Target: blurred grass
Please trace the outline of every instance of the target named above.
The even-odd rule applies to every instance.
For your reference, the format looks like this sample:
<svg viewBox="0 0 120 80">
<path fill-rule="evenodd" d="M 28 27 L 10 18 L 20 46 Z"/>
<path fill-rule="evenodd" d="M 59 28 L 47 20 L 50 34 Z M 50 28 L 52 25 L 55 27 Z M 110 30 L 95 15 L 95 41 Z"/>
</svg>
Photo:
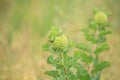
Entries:
<svg viewBox="0 0 120 80">
<path fill-rule="evenodd" d="M 119 3 L 120 1 L 118 0 L 106 0 L 102 1 L 92 0 L 60 0 L 62 1 L 56 0 L 0 0 L 0 56 L 0 80 L 50 80 L 52 79 L 48 76 L 43 74 L 44 71 L 48 69 L 53 68 L 51 66 L 46 64 L 46 60 L 49 53 L 45 52 L 42 51 L 41 47 L 43 43 L 47 40 L 47 34 L 49 30 L 52 25 L 60 25 L 60 27 L 69 39 L 71 41 L 82 41 L 84 37 L 82 37 L 82 35 L 80 31 L 81 27 L 86 26 L 88 18 L 92 16 L 92 10 L 96 7 L 103 7 L 108 8 L 109 11 L 111 11 L 112 15 L 109 19 L 111 23 L 111 28 L 113 32 L 114 33 L 107 38 L 109 38 L 108 42 L 110 43 L 111 49 L 111 50 L 105 53 L 100 56 L 102 60 L 107 60 L 111 62 L 111 66 L 103 71 L 103 72 L 102 76 L 103 80 L 119 80 L 120 78 L 119 73 L 120 75 L 120 67 L 119 69 L 120 63 L 119 59 L 120 53 L 120 35 L 119 37 L 120 32 L 120 28 L 119 24 L 120 18 L 119 12 L 120 13 L 119 9 L 120 7 Z"/>
</svg>

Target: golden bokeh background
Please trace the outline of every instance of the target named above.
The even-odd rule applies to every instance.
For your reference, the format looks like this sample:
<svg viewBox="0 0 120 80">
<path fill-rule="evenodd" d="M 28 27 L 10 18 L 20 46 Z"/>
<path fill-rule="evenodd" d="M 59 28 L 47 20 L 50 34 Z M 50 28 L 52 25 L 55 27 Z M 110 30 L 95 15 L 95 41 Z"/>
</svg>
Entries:
<svg viewBox="0 0 120 80">
<path fill-rule="evenodd" d="M 50 29 L 51 25 L 56 25 L 63 30 L 63 33 L 68 37 L 69 41 L 80 41 L 84 40 L 84 38 L 80 32 L 81 27 L 86 26 L 87 26 L 87 22 L 89 17 L 92 17 L 92 10 L 97 7 L 100 8 L 104 8 L 109 9 L 107 10 L 111 12 L 111 16 L 109 18 L 109 22 L 111 23 L 111 27 L 112 33 L 108 38 L 108 42 L 110 45 L 111 49 L 108 51 L 100 55 L 101 60 L 106 60 L 110 61 L 111 65 L 111 66 L 107 68 L 102 72 L 102 76 L 101 80 L 120 80 L 120 57 L 120 23 L 119 25 L 120 19 L 120 4 L 119 6 L 120 0 L 0 0 L 0 80 L 52 80 L 52 78 L 42 73 L 47 69 L 53 68 L 45 62 L 49 54 L 48 52 L 43 52 L 42 50 L 42 46 L 47 40 L 47 34 Z"/>
</svg>

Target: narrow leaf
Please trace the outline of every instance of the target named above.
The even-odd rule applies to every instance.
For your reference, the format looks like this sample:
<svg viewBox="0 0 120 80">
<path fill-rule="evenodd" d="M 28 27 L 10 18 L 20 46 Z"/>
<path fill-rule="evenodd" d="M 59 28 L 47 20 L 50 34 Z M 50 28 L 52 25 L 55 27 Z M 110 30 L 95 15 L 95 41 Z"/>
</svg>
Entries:
<svg viewBox="0 0 120 80">
<path fill-rule="evenodd" d="M 68 62 L 69 66 L 70 67 L 77 62 L 78 59 L 80 58 L 81 54 L 79 51 L 77 51 L 75 52 L 73 57 L 69 58 Z"/>
<path fill-rule="evenodd" d="M 96 48 L 94 52 L 96 55 L 97 55 L 102 52 L 106 50 L 109 50 L 109 45 L 108 44 L 105 44 L 101 45 L 101 46 Z"/>
<path fill-rule="evenodd" d="M 102 36 L 113 33 L 109 30 L 106 31 L 101 31 L 99 35 L 100 36 Z"/>
<path fill-rule="evenodd" d="M 84 33 L 84 34 L 86 38 L 86 40 L 93 42 L 91 43 L 96 43 L 96 40 L 94 34 L 92 34 L 89 32 L 89 28 L 84 28 L 80 30 Z"/>
<path fill-rule="evenodd" d="M 49 51 L 50 44 L 49 46 L 48 42 L 47 44 L 45 44 L 41 47 L 44 49 L 42 50 Z"/>
<path fill-rule="evenodd" d="M 96 73 L 97 72 L 102 70 L 110 65 L 110 63 L 106 61 L 104 61 L 96 65 L 94 69 L 92 70 L 92 74 Z"/>
<path fill-rule="evenodd" d="M 44 72 L 46 74 L 55 78 L 57 78 L 59 75 L 57 71 L 56 70 L 53 70 Z"/>
<path fill-rule="evenodd" d="M 97 30 L 97 26 L 95 21 L 93 20 L 89 20 L 89 26 L 88 27 L 92 30 L 96 31 Z"/>
<path fill-rule="evenodd" d="M 77 49 L 78 48 L 82 50 L 87 52 L 91 52 L 91 50 L 89 46 L 83 43 L 81 43 L 77 45 Z"/>
<path fill-rule="evenodd" d="M 87 70 L 83 69 L 82 70 L 78 70 L 78 72 L 76 74 L 76 80 L 78 79 L 83 80 L 90 80 L 90 75 L 89 75 Z"/>
<path fill-rule="evenodd" d="M 47 63 L 53 65 L 54 67 L 55 65 L 57 69 L 60 68 L 62 68 L 62 63 L 60 62 L 60 58 L 58 58 L 54 59 L 53 56 L 49 56 L 47 60 Z"/>
<path fill-rule="evenodd" d="M 84 54 L 81 55 L 82 60 L 87 64 L 91 63 L 93 59 L 94 58 L 90 55 L 88 55 L 84 53 Z"/>
</svg>

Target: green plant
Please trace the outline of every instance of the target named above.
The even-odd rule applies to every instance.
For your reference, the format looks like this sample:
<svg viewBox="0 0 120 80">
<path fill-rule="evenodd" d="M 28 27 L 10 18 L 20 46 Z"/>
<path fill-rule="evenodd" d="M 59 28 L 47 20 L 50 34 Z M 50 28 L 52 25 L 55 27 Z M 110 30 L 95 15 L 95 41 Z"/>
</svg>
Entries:
<svg viewBox="0 0 120 80">
<path fill-rule="evenodd" d="M 86 41 L 85 43 L 69 42 L 67 39 L 57 27 L 52 27 L 50 34 L 49 32 L 48 40 L 48 44 L 47 42 L 44 46 L 43 44 L 43 49 L 47 51 L 50 51 L 52 54 L 48 57 L 47 62 L 47 63 L 52 65 L 56 68 L 53 70 L 47 71 L 44 73 L 51 76 L 56 80 L 100 80 L 101 71 L 105 68 L 109 66 L 110 65 L 109 62 L 105 61 L 100 61 L 99 58 L 99 54 L 103 52 L 104 51 L 109 49 L 109 45 L 106 42 L 106 35 L 110 34 L 112 32 L 109 30 L 108 19 L 108 14 L 101 10 L 96 9 L 92 12 L 94 13 L 94 17 L 90 19 L 89 20 L 88 26 L 80 30 L 83 32 L 86 39 Z M 72 55 L 68 53 L 72 48 L 77 48 L 78 50 L 73 53 L 75 54 Z"/>
</svg>

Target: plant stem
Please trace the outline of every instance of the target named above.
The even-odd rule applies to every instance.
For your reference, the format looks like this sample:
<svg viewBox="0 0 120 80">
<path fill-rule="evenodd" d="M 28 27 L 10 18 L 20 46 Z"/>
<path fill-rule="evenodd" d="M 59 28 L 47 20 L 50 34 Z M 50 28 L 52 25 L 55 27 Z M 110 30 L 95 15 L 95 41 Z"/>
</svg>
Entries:
<svg viewBox="0 0 120 80">
<path fill-rule="evenodd" d="M 68 80 L 67 74 L 67 70 L 65 66 L 63 54 L 61 52 L 60 54 L 61 60 L 63 67 L 65 75 L 65 80 Z"/>
<path fill-rule="evenodd" d="M 95 48 L 96 50 L 97 45 L 95 44 L 93 44 L 92 49 L 92 55 L 95 59 L 96 57 L 96 55 L 94 53 Z M 89 74 L 92 75 L 91 72 L 93 68 L 93 64 L 90 64 L 88 68 Z M 95 38 L 97 41 L 98 35 L 98 31 L 96 29 L 94 33 L 95 33 Z"/>
</svg>

